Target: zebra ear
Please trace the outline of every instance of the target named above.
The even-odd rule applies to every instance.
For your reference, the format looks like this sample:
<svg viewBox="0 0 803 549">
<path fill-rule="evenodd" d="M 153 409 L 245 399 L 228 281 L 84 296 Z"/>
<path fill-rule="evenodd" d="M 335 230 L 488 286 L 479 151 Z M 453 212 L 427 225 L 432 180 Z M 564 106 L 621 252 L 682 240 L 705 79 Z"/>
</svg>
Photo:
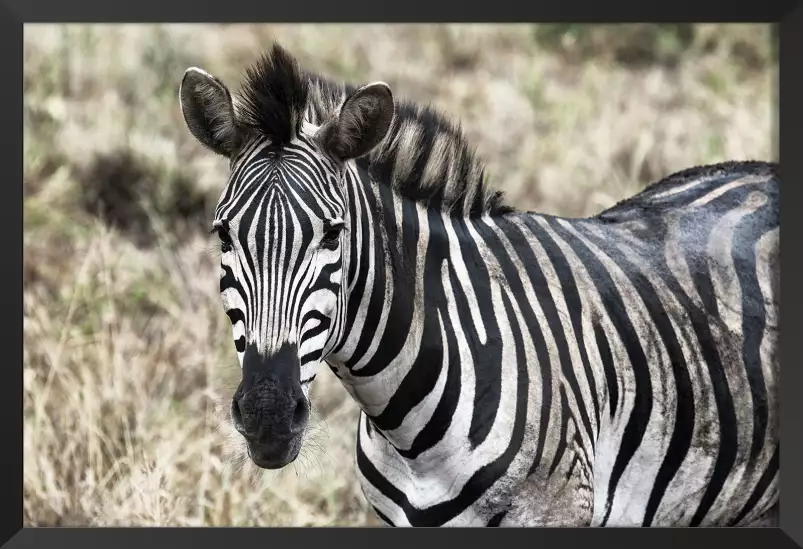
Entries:
<svg viewBox="0 0 803 549">
<path fill-rule="evenodd" d="M 319 141 L 324 149 L 334 156 L 344 161 L 360 157 L 368 153 L 382 141 L 388 132 L 394 115 L 395 109 L 392 93 L 388 85 L 382 82 L 377 82 L 363 86 L 353 92 L 344 102 L 340 109 L 339 114 L 324 125 L 319 132 Z"/>
<path fill-rule="evenodd" d="M 216 153 L 229 158 L 234 151 L 237 139 L 237 127 L 231 94 L 224 84 L 211 75 L 196 67 L 191 67 L 185 71 L 179 90 L 180 103 L 185 122 L 192 135 L 202 144 Z"/>
</svg>

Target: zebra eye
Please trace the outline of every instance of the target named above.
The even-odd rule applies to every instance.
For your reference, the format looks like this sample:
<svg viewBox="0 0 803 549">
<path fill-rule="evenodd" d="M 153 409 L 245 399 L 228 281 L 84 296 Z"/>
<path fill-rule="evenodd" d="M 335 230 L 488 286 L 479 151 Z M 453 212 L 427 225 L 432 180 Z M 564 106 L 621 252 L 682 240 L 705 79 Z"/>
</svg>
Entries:
<svg viewBox="0 0 803 549">
<path fill-rule="evenodd" d="M 339 240 L 340 232 L 343 226 L 328 226 L 325 230 L 323 238 L 321 242 L 321 247 L 327 249 L 332 250 L 336 250 L 339 244 Z"/>
<path fill-rule="evenodd" d="M 233 243 L 227 231 L 223 227 L 219 227 L 214 230 L 217 234 L 221 242 L 221 253 L 227 253 L 233 249 Z"/>
</svg>

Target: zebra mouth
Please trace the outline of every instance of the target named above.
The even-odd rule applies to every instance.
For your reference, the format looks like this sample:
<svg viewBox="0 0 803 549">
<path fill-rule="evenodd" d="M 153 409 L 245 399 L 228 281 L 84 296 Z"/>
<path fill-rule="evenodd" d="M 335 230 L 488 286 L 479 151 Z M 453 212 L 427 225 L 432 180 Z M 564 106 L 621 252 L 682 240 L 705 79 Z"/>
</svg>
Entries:
<svg viewBox="0 0 803 549">
<path fill-rule="evenodd" d="M 248 443 L 248 453 L 249 457 L 254 464 L 260 468 L 265 469 L 280 469 L 292 463 L 298 456 L 300 452 L 302 439 L 303 437 L 300 435 L 286 442 L 276 443 Z"/>
</svg>

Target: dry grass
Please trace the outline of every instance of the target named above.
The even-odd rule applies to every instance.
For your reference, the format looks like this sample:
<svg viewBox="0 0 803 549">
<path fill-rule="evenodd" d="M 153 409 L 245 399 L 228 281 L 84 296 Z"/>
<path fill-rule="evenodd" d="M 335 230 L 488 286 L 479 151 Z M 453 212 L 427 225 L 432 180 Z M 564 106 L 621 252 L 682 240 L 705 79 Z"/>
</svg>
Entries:
<svg viewBox="0 0 803 549">
<path fill-rule="evenodd" d="M 358 81 L 385 80 L 396 93 L 436 105 L 461 120 L 497 183 L 517 206 L 566 215 L 590 215 L 671 171 L 702 163 L 742 158 L 774 159 L 773 135 L 775 59 L 768 26 L 738 25 L 592 27 L 552 25 L 367 25 L 220 26 L 204 25 L 44 26 L 25 28 L 25 197 L 24 328 L 25 468 L 24 513 L 26 525 L 377 525 L 355 479 L 353 453 L 356 409 L 333 377 L 323 372 L 312 390 L 318 417 L 315 439 L 296 465 L 279 474 L 259 474 L 239 458 L 223 412 L 240 375 L 227 322 L 219 303 L 214 242 L 204 230 L 227 173 L 225 163 L 202 150 L 186 132 L 177 103 L 177 87 L 185 67 L 198 64 L 235 86 L 241 70 L 275 37 L 311 67 L 337 77 Z"/>
</svg>

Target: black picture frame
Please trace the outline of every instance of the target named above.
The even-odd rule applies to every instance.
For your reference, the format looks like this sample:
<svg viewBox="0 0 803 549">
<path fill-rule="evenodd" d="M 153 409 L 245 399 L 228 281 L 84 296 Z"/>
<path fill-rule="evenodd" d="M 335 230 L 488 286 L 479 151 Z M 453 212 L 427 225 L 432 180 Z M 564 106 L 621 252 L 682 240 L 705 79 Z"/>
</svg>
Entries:
<svg viewBox="0 0 803 549">
<path fill-rule="evenodd" d="M 4 512 L 0 513 L 0 542 L 9 548 L 36 547 L 192 547 L 353 544 L 359 542 L 387 547 L 447 543 L 447 539 L 488 544 L 491 536 L 507 538 L 496 543 L 508 545 L 516 538 L 531 548 L 595 544 L 622 548 L 632 546 L 702 548 L 716 545 L 790 547 L 803 545 L 803 488 L 800 474 L 802 399 L 798 395 L 802 370 L 796 362 L 803 352 L 797 329 L 803 330 L 803 310 L 799 280 L 801 249 L 794 236 L 803 220 L 797 209 L 803 188 L 803 117 L 801 113 L 803 55 L 803 1 L 772 0 L 756 3 L 698 1 L 653 2 L 576 0 L 531 3 L 508 0 L 496 0 L 492 3 L 463 1 L 447 2 L 334 2 L 322 0 L 272 3 L 238 0 L 224 2 L 139 0 L 135 2 L 84 0 L 2 0 L 0 7 L 0 56 L 2 67 L 0 111 L 2 151 L 7 198 L 0 201 L 4 259 L 0 260 L 3 290 L 0 296 L 2 354 L 6 356 L 1 372 L 2 438 L 0 496 Z M 22 63 L 23 25 L 33 22 L 158 22 L 472 22 L 776 22 L 780 51 L 778 148 L 784 186 L 782 215 L 787 237 L 783 239 L 782 322 L 786 336 L 781 338 L 783 373 L 781 388 L 782 477 L 780 527 L 759 529 L 723 528 L 543 529 L 437 530 L 370 528 L 309 529 L 191 528 L 22 528 L 23 466 L 22 429 L 22 324 L 22 241 Z"/>
</svg>

